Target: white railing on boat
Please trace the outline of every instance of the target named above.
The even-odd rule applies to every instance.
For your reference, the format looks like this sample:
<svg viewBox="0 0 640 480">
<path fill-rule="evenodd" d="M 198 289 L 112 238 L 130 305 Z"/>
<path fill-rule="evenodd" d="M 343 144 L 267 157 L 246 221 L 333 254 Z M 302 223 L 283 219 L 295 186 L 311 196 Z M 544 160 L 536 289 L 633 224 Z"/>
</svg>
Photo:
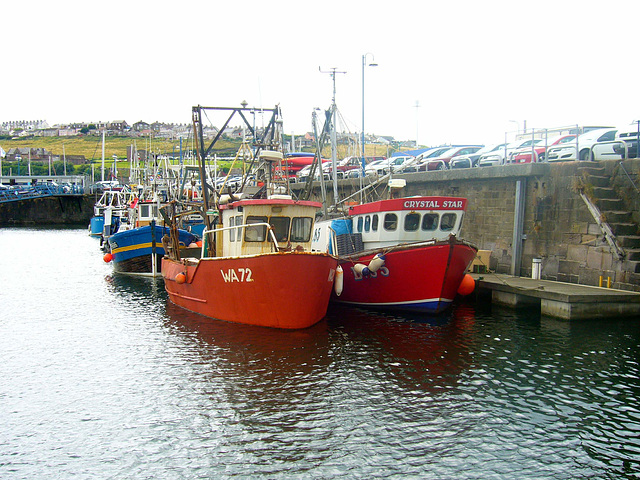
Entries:
<svg viewBox="0 0 640 480">
<path fill-rule="evenodd" d="M 258 223 L 254 223 L 238 225 L 224 227 L 208 230 L 203 230 L 203 239 L 201 253 L 201 258 L 213 258 L 205 256 L 206 247 L 206 243 L 204 240 L 208 234 L 212 233 L 221 232 L 227 230 L 235 229 L 239 230 L 242 229 L 242 237 L 244 237 L 245 229 L 247 227 L 255 227 L 262 226 L 266 227 L 268 233 L 275 247 L 276 253 L 280 249 L 279 245 L 272 228 L 271 225 L 265 222 Z"/>
</svg>

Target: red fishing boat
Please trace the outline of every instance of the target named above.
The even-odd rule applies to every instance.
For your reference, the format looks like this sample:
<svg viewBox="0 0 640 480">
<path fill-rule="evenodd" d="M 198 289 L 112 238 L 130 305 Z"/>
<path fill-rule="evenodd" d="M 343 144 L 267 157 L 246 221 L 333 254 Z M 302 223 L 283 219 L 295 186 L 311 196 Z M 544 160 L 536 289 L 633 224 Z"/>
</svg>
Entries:
<svg viewBox="0 0 640 480">
<path fill-rule="evenodd" d="M 423 196 L 383 200 L 349 207 L 347 217 L 316 223 L 312 250 L 337 254 L 342 271 L 337 274 L 342 277 L 342 285 L 338 284 L 332 300 L 343 303 L 379 308 L 438 313 L 449 308 L 465 279 L 463 290 L 469 288 L 466 283 L 473 280 L 465 274 L 477 252 L 477 247 L 457 238 L 462 222 L 467 201 L 463 198 L 450 197 Z"/>
<path fill-rule="evenodd" d="M 307 328 L 324 318 L 333 287 L 337 261 L 335 257 L 323 252 L 310 252 L 311 236 L 315 214 L 321 207 L 321 203 L 297 201 L 279 195 L 279 198 L 241 200 L 220 206 L 221 224 L 204 232 L 205 239 L 200 258 L 163 258 L 162 271 L 166 289 L 172 302 L 181 307 L 216 319 L 262 326 L 291 329 Z"/>
</svg>

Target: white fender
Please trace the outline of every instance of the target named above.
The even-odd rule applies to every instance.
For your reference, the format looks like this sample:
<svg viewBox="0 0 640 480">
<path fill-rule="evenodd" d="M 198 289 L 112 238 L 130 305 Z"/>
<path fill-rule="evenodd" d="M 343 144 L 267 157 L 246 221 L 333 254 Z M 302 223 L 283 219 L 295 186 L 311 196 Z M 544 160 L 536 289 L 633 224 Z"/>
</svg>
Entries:
<svg viewBox="0 0 640 480">
<path fill-rule="evenodd" d="M 334 282 L 334 290 L 337 296 L 340 296 L 343 290 L 343 270 L 342 268 L 339 264 L 336 269 L 335 277 Z"/>
<path fill-rule="evenodd" d="M 369 271 L 373 273 L 377 272 L 377 270 L 385 264 L 385 259 L 384 255 L 382 255 L 376 254 L 373 258 L 369 263 L 368 267 Z"/>
<path fill-rule="evenodd" d="M 366 276 L 369 274 L 369 270 L 367 266 L 363 264 L 358 263 L 353 266 L 354 270 L 357 275 Z"/>
</svg>

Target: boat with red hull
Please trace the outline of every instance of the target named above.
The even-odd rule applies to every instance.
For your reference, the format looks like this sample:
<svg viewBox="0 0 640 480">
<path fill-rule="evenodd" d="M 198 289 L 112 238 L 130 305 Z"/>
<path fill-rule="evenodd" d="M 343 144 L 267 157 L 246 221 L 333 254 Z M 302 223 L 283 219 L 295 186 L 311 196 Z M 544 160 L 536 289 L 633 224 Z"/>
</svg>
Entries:
<svg viewBox="0 0 640 480">
<path fill-rule="evenodd" d="M 188 310 L 217 319 L 260 326 L 288 329 L 300 329 L 312 326 L 325 316 L 332 289 L 337 261 L 330 256 L 316 253 L 291 251 L 232 258 L 203 258 L 197 261 L 186 259 L 181 262 L 165 258 L 162 266 L 166 289 L 173 303 Z"/>
<path fill-rule="evenodd" d="M 434 313 L 440 313 L 448 308 L 456 296 L 467 271 L 477 252 L 477 247 L 457 238 L 466 208 L 466 199 L 453 197 L 431 197 L 423 196 L 384 200 L 350 207 L 347 217 L 319 222 L 316 226 L 312 248 L 317 251 L 326 251 L 337 254 L 342 272 L 342 289 L 337 289 L 331 299 L 337 302 L 376 308 Z"/>
<path fill-rule="evenodd" d="M 221 223 L 212 229 L 203 232 L 205 238 L 200 258 L 179 258 L 175 254 L 179 249 L 167 247 L 173 254 L 162 258 L 162 273 L 170 300 L 177 305 L 206 316 L 222 320 L 261 326 L 290 329 L 308 328 L 325 316 L 333 286 L 337 265 L 337 258 L 327 253 L 310 251 L 311 235 L 315 213 L 321 209 L 321 203 L 296 201 L 281 195 L 277 198 L 240 200 L 220 206 Z"/>
</svg>

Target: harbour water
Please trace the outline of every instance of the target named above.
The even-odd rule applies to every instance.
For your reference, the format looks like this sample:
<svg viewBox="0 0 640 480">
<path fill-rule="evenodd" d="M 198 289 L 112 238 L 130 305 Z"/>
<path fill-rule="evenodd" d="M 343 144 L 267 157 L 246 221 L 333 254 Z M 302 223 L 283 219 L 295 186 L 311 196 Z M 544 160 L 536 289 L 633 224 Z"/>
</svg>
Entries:
<svg viewBox="0 0 640 480">
<path fill-rule="evenodd" d="M 113 275 L 97 244 L 84 229 L 0 229 L 2 286 L 0 300 L 0 479 L 160 479 L 258 478 L 593 479 L 640 478 L 640 318 L 615 321 L 567 322 L 540 318 L 536 312 L 499 311 L 487 305 L 457 304 L 448 314 L 435 318 L 394 315 L 331 307 L 326 319 L 306 331 L 279 331 L 208 320 L 171 305 L 160 281 Z"/>
</svg>

